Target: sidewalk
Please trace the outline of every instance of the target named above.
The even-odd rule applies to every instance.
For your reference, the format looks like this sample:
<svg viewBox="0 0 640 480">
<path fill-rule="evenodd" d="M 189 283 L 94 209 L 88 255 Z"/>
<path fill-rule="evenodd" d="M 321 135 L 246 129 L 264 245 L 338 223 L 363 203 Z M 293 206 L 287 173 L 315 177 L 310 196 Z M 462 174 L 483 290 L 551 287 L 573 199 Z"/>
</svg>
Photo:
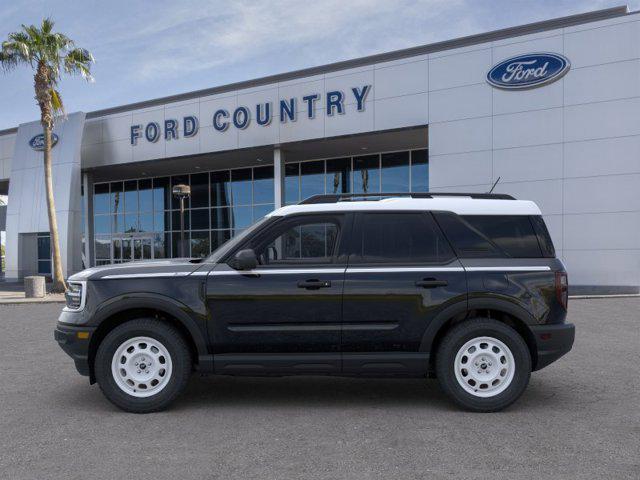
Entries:
<svg viewBox="0 0 640 480">
<path fill-rule="evenodd" d="M 44 298 L 25 298 L 24 287 L 23 282 L 0 282 L 0 305 L 9 304 L 45 303 L 64 303 L 65 301 L 64 294 L 54 294 L 48 293 Z M 49 290 L 51 284 L 47 284 L 47 290 Z"/>
</svg>

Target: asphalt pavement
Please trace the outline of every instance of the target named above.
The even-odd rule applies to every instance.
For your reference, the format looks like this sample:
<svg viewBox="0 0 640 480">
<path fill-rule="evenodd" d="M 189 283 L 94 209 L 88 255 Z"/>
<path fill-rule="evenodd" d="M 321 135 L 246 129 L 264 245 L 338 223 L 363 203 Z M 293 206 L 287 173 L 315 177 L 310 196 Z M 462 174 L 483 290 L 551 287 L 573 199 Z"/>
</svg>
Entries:
<svg viewBox="0 0 640 480">
<path fill-rule="evenodd" d="M 61 304 L 0 305 L 0 479 L 193 479 L 411 479 L 455 478 L 476 479 L 585 478 L 640 479 L 640 298 L 573 300 L 570 304 L 570 320 L 577 325 L 575 349 L 552 366 L 533 374 L 526 394 L 507 411 L 491 414 L 475 414 L 458 410 L 442 395 L 435 380 L 352 379 L 307 377 L 257 378 L 203 377 L 194 375 L 187 390 L 171 410 L 155 414 L 135 415 L 121 412 L 104 399 L 98 387 L 77 374 L 70 359 L 57 347 L 52 333 Z"/>
</svg>

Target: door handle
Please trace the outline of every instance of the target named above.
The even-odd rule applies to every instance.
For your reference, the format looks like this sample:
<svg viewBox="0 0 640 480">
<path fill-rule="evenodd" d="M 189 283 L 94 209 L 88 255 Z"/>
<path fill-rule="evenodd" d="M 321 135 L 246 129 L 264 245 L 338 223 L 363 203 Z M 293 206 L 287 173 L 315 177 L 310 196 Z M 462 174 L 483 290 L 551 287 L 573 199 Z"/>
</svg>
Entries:
<svg viewBox="0 0 640 480">
<path fill-rule="evenodd" d="M 447 286 L 448 282 L 443 280 L 439 280 L 432 278 L 425 278 L 425 279 L 418 281 L 414 282 L 417 287 L 428 288 L 433 288 Z"/>
<path fill-rule="evenodd" d="M 297 284 L 298 288 L 303 288 L 307 289 L 312 290 L 323 288 L 327 288 L 331 287 L 331 281 L 320 281 L 316 279 L 301 281 Z"/>
</svg>

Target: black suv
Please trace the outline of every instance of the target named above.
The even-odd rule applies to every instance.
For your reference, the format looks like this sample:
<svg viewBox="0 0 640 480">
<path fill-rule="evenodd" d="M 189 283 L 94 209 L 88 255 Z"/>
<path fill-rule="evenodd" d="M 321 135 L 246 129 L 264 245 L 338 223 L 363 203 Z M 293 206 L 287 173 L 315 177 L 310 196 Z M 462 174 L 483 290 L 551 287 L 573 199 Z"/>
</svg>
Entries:
<svg viewBox="0 0 640 480">
<path fill-rule="evenodd" d="M 533 202 L 516 200 L 507 195 L 463 194 L 379 195 L 375 197 L 342 195 L 316 196 L 298 204 L 277 210 L 220 247 L 208 259 L 148 261 L 88 269 L 70 278 L 66 304 L 55 330 L 55 339 L 74 360 L 78 371 L 98 384 L 110 402 L 130 412 L 150 412 L 166 408 L 184 389 L 192 371 L 228 375 L 316 375 L 437 377 L 442 388 L 459 406 L 476 411 L 495 411 L 510 405 L 525 391 L 531 371 L 543 368 L 572 349 L 575 326 L 565 323 L 568 293 L 567 274 L 555 251 L 539 209 Z"/>
</svg>

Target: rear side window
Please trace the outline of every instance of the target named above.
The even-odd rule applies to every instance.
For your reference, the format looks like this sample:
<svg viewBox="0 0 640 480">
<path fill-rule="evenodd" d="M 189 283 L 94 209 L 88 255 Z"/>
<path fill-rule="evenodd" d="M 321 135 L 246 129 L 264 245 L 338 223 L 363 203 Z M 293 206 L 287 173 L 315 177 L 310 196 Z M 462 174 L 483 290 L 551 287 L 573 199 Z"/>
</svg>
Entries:
<svg viewBox="0 0 640 480">
<path fill-rule="evenodd" d="M 459 216 L 452 213 L 443 212 L 435 214 L 438 221 L 461 258 L 485 258 L 490 257 L 525 258 L 538 258 L 555 255 L 549 253 L 549 248 L 553 251 L 553 246 L 541 218 L 541 226 L 536 224 L 536 217 L 512 215 L 473 215 Z M 539 241 L 539 236 L 546 234 L 547 238 L 544 242 Z"/>
<path fill-rule="evenodd" d="M 554 246 L 550 235 L 543 219 L 542 216 L 531 216 L 530 218 L 538 238 L 539 243 L 544 257 L 550 258 L 554 258 L 556 254 Z"/>
<path fill-rule="evenodd" d="M 352 263 L 442 263 L 452 260 L 454 256 L 453 252 L 431 215 L 424 213 L 368 213 L 360 215 L 356 229 L 356 236 L 353 242 L 353 247 Z"/>
</svg>

